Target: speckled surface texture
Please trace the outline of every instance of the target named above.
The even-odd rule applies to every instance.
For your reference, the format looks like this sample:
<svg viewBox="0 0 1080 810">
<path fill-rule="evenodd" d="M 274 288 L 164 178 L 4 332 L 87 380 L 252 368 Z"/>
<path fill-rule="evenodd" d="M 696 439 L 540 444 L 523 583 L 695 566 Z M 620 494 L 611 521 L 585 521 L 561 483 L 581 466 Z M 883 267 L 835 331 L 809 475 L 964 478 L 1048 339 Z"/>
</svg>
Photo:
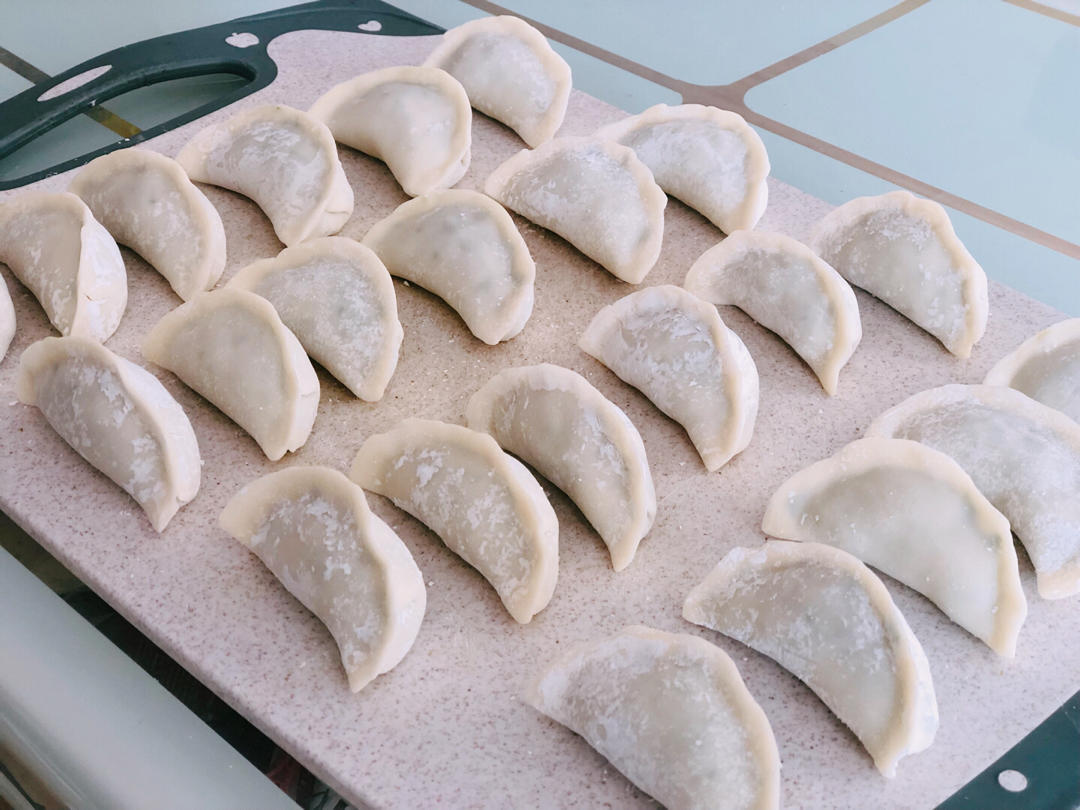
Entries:
<svg viewBox="0 0 1080 810">
<path fill-rule="evenodd" d="M 636 624 L 702 635 L 731 653 L 773 726 L 780 749 L 786 807 L 927 807 L 942 800 L 1016 742 L 1080 686 L 1080 612 L 1076 599 L 1048 603 L 1037 598 L 1031 566 L 1022 555 L 1022 577 L 1031 608 L 1013 663 L 1002 661 L 917 595 L 889 579 L 885 582 L 926 650 L 940 701 L 941 727 L 931 749 L 901 762 L 895 781 L 883 779 L 854 738 L 807 689 L 769 660 L 680 618 L 682 599 L 729 547 L 761 543 L 758 527 L 768 496 L 791 473 L 852 441 L 878 413 L 917 391 L 952 381 L 979 382 L 995 360 L 1060 315 L 1008 289 L 992 284 L 988 333 L 967 362 L 954 359 L 936 340 L 860 292 L 864 338 L 830 400 L 812 373 L 780 340 L 729 307 L 720 314 L 748 345 L 761 375 L 761 409 L 751 446 L 717 474 L 708 474 L 682 430 L 575 345 L 595 311 L 631 290 L 554 236 L 517 219 L 537 265 L 536 308 L 522 335 L 497 347 L 484 346 L 434 295 L 396 283 L 404 339 L 399 367 L 381 403 L 363 404 L 321 370 L 322 399 L 313 434 L 302 450 L 273 465 L 241 430 L 164 370 L 151 368 L 190 415 L 204 456 L 202 491 L 158 537 L 139 508 L 117 487 L 91 469 L 51 431 L 37 410 L 13 402 L 17 358 L 30 343 L 51 333 L 44 313 L 4 267 L 18 315 L 18 334 L 0 372 L 0 507 L 173 656 L 346 797 L 381 807 L 650 806 L 645 798 L 579 738 L 529 708 L 520 698 L 525 681 L 567 645 Z M 332 637 L 251 554 L 216 526 L 226 499 L 253 477 L 293 463 L 323 464 L 346 471 L 363 439 L 410 415 L 463 423 L 465 403 L 477 388 L 502 367 L 551 361 L 577 370 L 624 410 L 642 433 L 658 492 L 657 522 L 628 569 L 615 575 L 604 546 L 565 497 L 545 483 L 561 525 L 559 582 L 550 605 L 527 626 L 516 625 L 487 584 L 422 526 L 376 495 L 371 506 L 399 532 L 428 581 L 428 613 L 413 649 L 399 666 L 355 695 L 350 694 Z M 305 108 L 332 84 L 376 67 L 421 63 L 435 39 L 405 40 L 350 33 L 298 32 L 282 36 L 269 47 L 282 72 L 274 83 L 234 108 L 275 101 Z M 125 249 L 130 289 L 129 308 L 108 347 L 141 364 L 140 340 L 159 317 L 179 302 L 165 280 Z M 229 255 L 223 282 L 246 264 L 281 250 L 265 217 L 244 197 L 207 187 L 225 222 Z M 702 217 L 670 201 L 661 257 L 645 284 L 680 283 L 693 260 L 721 237 Z M 357 237 L 406 198 L 382 164 L 342 147 L 345 170 L 356 192 L 356 210 L 342 234 Z M 803 238 L 828 206 L 790 187 L 771 181 L 769 207 L 760 226 Z M 476 114 L 472 164 L 460 187 L 478 188 L 493 167 L 524 145 L 508 130 Z M 621 116 L 617 109 L 575 92 L 561 134 L 584 134 Z M 192 124 L 149 143 L 172 156 L 200 125 Z M 52 190 L 66 187 L 70 174 L 37 184 Z M 204 120 L 220 120 L 235 110 L 229 107 Z"/>
</svg>

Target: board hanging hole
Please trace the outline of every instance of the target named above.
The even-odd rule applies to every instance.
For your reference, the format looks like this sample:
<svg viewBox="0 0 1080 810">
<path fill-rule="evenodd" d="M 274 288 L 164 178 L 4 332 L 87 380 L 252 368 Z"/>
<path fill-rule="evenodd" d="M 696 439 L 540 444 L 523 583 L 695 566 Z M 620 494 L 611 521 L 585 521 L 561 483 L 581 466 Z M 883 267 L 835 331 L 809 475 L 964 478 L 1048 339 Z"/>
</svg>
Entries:
<svg viewBox="0 0 1080 810">
<path fill-rule="evenodd" d="M 377 32 L 382 29 L 382 23 L 377 20 L 369 20 L 369 21 L 362 23 L 357 26 L 360 31 Z"/>
<path fill-rule="evenodd" d="M 37 102 L 44 102 L 57 98 L 93 81 L 113 68 L 111 64 L 90 69 L 57 84 L 45 91 L 37 98 Z"/>
<path fill-rule="evenodd" d="M 235 32 L 225 38 L 225 42 L 231 46 L 242 49 L 259 44 L 260 40 L 256 35 L 249 32 Z"/>
</svg>

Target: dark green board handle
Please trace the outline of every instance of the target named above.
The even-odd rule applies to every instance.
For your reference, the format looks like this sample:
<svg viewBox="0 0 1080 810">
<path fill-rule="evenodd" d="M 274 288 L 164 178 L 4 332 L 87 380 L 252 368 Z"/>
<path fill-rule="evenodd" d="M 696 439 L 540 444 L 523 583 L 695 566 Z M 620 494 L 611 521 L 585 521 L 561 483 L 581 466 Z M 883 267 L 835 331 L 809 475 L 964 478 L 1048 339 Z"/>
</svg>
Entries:
<svg viewBox="0 0 1080 810">
<path fill-rule="evenodd" d="M 361 24 L 379 22 L 379 31 L 363 30 L 385 36 L 416 36 L 442 33 L 442 29 L 379 0 L 321 0 L 148 40 L 104 53 L 0 103 L 0 160 L 47 131 L 91 107 L 134 89 L 172 79 L 216 73 L 233 73 L 249 82 L 207 104 L 125 139 L 46 169 L 9 181 L 0 181 L 0 190 L 22 186 L 47 176 L 74 168 L 100 155 L 161 134 L 247 96 L 273 82 L 278 70 L 266 52 L 268 43 L 279 34 L 304 29 L 358 31 Z M 1080 807 L 1080 693 L 1076 694 L 1059 710 L 942 805 L 939 810 L 1073 810 Z M 52 100 L 37 101 L 46 90 L 104 64 L 112 67 L 98 78 Z M 1026 777 L 1027 785 L 1023 791 L 1009 792 L 998 782 L 1000 772 L 1013 769 Z M 242 49 L 228 44 L 225 39 L 238 32 L 255 34 L 259 43 Z"/>
</svg>

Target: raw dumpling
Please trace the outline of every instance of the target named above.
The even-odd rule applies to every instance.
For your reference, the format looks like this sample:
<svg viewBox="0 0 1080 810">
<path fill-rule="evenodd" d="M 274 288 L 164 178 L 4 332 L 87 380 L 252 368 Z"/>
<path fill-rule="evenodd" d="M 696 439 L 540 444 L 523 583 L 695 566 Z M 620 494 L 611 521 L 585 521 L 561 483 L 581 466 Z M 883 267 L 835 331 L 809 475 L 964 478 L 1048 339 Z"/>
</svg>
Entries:
<svg viewBox="0 0 1080 810">
<path fill-rule="evenodd" d="M 967 358 L 985 330 L 989 310 L 986 274 L 957 238 L 945 209 L 934 201 L 918 198 L 905 191 L 895 191 L 881 196 L 856 198 L 829 213 L 818 225 L 809 247 L 850 282 L 877 297 L 941 341 L 956 357 Z"/>
<path fill-rule="evenodd" d="M 782 484 L 770 500 L 762 526 L 764 533 L 791 540 L 820 542 L 841 548 L 927 597 L 953 620 L 1005 657 L 1012 657 L 1027 610 L 1008 521 L 978 491 L 968 475 L 948 456 L 918 443 L 899 439 L 870 438 L 854 441 L 832 457 L 802 470 Z"/>
<path fill-rule="evenodd" d="M 579 374 L 553 364 L 508 369 L 498 374 L 473 395 L 466 410 L 469 427 L 491 434 L 503 449 L 515 454 L 565 492 L 574 502 L 608 546 L 615 571 L 623 570 L 632 560 L 640 542 L 652 525 L 656 510 L 655 492 L 641 436 L 625 414 Z"/>
<path fill-rule="evenodd" d="M 381 398 L 396 367 L 403 332 L 399 321 L 392 279 L 380 260 L 372 251 L 351 239 L 340 237 L 324 237 L 282 250 L 276 258 L 258 261 L 241 270 L 229 282 L 228 287 L 249 290 L 270 301 L 285 325 L 293 332 L 310 355 L 361 399 L 374 402 Z"/>
<path fill-rule="evenodd" d="M 883 775 L 892 778 L 901 757 L 919 752 L 931 745 L 938 726 L 937 704 L 928 663 L 921 646 L 880 580 L 851 554 L 823 544 L 768 541 L 759 549 L 734 548 L 687 597 L 682 614 L 688 621 L 719 631 L 772 658 L 809 686 L 833 713 L 856 734 Z"/>
<path fill-rule="evenodd" d="M 391 274 L 408 280 L 437 295 L 458 312 L 472 333 L 486 343 L 493 345 L 512 338 L 522 331 L 533 310 L 535 265 L 509 214 L 489 197 L 471 190 L 443 190 L 405 202 L 387 217 L 374 225 L 363 240 L 385 263 Z"/>
<path fill-rule="evenodd" d="M 284 326 L 270 302 L 242 289 L 225 288 L 201 294 L 165 315 L 144 339 L 142 350 L 147 359 L 173 372 L 185 383 L 208 400 L 252 436 L 272 462 L 302 446 L 311 432 L 319 400 L 319 381 L 298 339 Z"/>
<path fill-rule="evenodd" d="M 309 114 L 327 125 L 336 140 L 384 162 L 407 195 L 414 196 L 453 186 L 466 173 L 471 157 L 471 109 L 464 89 L 449 73 L 430 67 L 400 66 L 382 69 L 363 74 L 333 87 L 313 104 Z"/>
<path fill-rule="evenodd" d="M 648 397 L 663 412 L 684 427 L 709 471 L 717 471 L 750 443 L 758 408 L 759 382 L 756 366 L 741 339 L 726 327 L 714 307 L 678 287 L 666 285 L 646 288 L 599 310 L 580 340 L 580 347 Z"/>
<path fill-rule="evenodd" d="M 829 396 L 836 392 L 839 373 L 856 349 L 862 334 L 858 305 L 853 290 L 839 274 L 804 245 L 782 234 L 738 230 L 698 258 L 687 275 L 684 285 L 689 292 L 716 305 L 734 305 L 785 340 L 813 370 Z"/>
<path fill-rule="evenodd" d="M 1031 337 L 994 366 L 985 379 L 985 384 L 1011 387 L 1044 404 L 1065 414 L 1075 421 L 1080 422 L 1080 318 L 1059 322 Z"/>
<path fill-rule="evenodd" d="M 593 138 L 569 137 L 552 140 L 533 150 L 523 150 L 500 165 L 486 180 L 483 191 L 513 211 L 560 236 L 621 280 L 636 284 L 641 282 L 657 261 L 661 247 L 666 197 L 645 165 L 627 147 Z"/>
<path fill-rule="evenodd" d="M 116 329 L 127 306 L 127 281 L 124 263 L 116 243 L 83 202 L 72 193 L 26 192 L 0 205 L 0 260 L 36 297 L 54 327 L 64 335 L 82 336 L 104 343 Z"/>
<path fill-rule="evenodd" d="M 84 201 L 97 219 L 118 242 L 133 249 L 166 279 L 180 298 L 186 301 L 198 293 L 213 287 L 223 273 L 226 257 L 225 233 L 219 214 L 207 198 L 191 181 L 177 162 L 159 153 L 148 150 L 128 148 L 106 154 L 90 162 L 72 180 L 69 189 Z"/>
<path fill-rule="evenodd" d="M 304 112 L 283 105 L 270 105 L 247 109 L 218 124 L 211 125 L 197 133 L 178 155 L 177 160 L 193 181 L 221 186 L 249 197 L 266 213 L 279 240 L 288 246 L 313 238 L 334 234 L 342 228 L 353 212 L 353 193 L 340 162 L 333 134 L 324 124 Z"/>
<path fill-rule="evenodd" d="M 541 712 L 580 735 L 638 787 L 670 810 L 709 808 L 716 810 L 767 810 L 779 807 L 779 754 L 768 719 L 746 687 L 730 657 L 713 644 L 691 635 L 667 633 L 634 625 L 613 636 L 574 647 L 559 658 L 530 686 L 526 700 Z"/>
<path fill-rule="evenodd" d="M 145 511 L 154 529 L 161 533 L 180 507 L 193 499 L 199 490 L 201 470 L 200 455 L 196 437 L 183 409 L 153 375 L 94 341 L 81 337 L 47 338 L 34 343 L 21 355 L 15 392 L 22 403 L 37 406 L 50 425 L 75 451 L 129 494 Z"/>
<path fill-rule="evenodd" d="M 366 489 L 386 497 L 434 531 L 450 549 L 479 571 L 491 584 L 514 619 L 523 625 L 548 604 L 556 583 L 558 563 L 558 522 L 541 487 L 521 463 L 504 453 L 490 436 L 455 425 L 430 420 L 406 419 L 389 432 L 368 437 L 355 458 L 350 477 Z"/>
<path fill-rule="evenodd" d="M 1056 599 L 1080 593 L 1080 424 L 1012 389 L 993 386 L 949 385 L 916 394 L 883 414 L 868 428 L 867 435 L 910 439 L 926 444 L 952 457 L 969 474 L 980 492 L 1009 520 L 1011 527 L 1026 549 L 1037 574 L 1038 591 L 1043 598 Z"/>
<path fill-rule="evenodd" d="M 631 148 L 651 171 L 656 181 L 664 191 L 699 212 L 725 233 L 754 227 L 766 208 L 768 196 L 767 177 L 771 168 L 765 146 L 756 132 L 736 113 L 709 106 L 686 104 L 673 107 L 660 103 L 637 115 L 628 117 L 598 130 L 595 137 L 615 141 Z"/>
<path fill-rule="evenodd" d="M 0 362 L 2 362 L 14 337 L 16 326 L 16 316 L 13 303 L 6 285 L 2 277 L 0 277 Z"/>
<path fill-rule="evenodd" d="M 296 466 L 266 475 L 248 484 L 229 501 L 219 518 L 222 528 L 256 554 L 292 594 L 327 626 L 339 647 L 351 690 L 356 692 L 401 661 L 413 645 L 425 613 L 426 595 L 423 577 L 407 547 L 388 526 L 369 510 L 363 491 L 341 473 L 328 468 Z"/>
<path fill-rule="evenodd" d="M 463 85 L 472 107 L 512 128 L 533 149 L 552 138 L 563 122 L 572 85 L 571 68 L 553 49 L 541 33 L 520 18 L 504 15 L 473 20 L 447 31 L 439 44 L 426 61 L 425 65 L 445 70 Z"/>
</svg>

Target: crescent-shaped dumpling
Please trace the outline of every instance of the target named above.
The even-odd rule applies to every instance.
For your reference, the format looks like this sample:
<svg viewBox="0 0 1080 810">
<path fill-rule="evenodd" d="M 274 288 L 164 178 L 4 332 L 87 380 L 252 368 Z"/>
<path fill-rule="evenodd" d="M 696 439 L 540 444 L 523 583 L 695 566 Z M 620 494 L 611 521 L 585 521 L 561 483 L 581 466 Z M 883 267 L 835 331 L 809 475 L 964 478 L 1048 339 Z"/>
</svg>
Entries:
<svg viewBox="0 0 1080 810">
<path fill-rule="evenodd" d="M 309 355 L 360 398 L 369 401 L 379 401 L 396 367 L 403 333 L 398 317 L 395 293 L 391 277 L 377 256 L 369 249 L 351 239 L 336 236 L 316 239 L 283 250 L 277 257 L 258 261 L 239 271 L 228 283 L 228 287 L 251 291 L 271 302 L 286 327 L 294 333 Z"/>
<path fill-rule="evenodd" d="M 470 398 L 466 412 L 469 428 L 491 434 L 503 449 L 516 455 L 565 492 L 569 496 L 600 535 L 610 551 L 613 568 L 618 572 L 630 564 L 640 542 L 652 525 L 656 510 L 655 491 L 641 436 L 626 415 L 579 374 L 559 366 L 544 364 L 508 369 L 496 375 Z"/>
<path fill-rule="evenodd" d="M 1001 656 L 1014 657 L 1017 637 L 1027 612 L 1009 523 L 976 488 L 970 477 L 949 456 L 913 441 L 869 437 L 850 443 L 835 455 L 798 472 L 781 485 L 769 501 L 761 530 L 782 539 L 823 543 L 843 549 L 927 597 L 960 626 L 982 640 Z"/>
<path fill-rule="evenodd" d="M 447 31 L 439 44 L 426 61 L 425 65 L 446 70 L 463 85 L 472 107 L 512 128 L 532 148 L 552 138 L 563 122 L 572 84 L 571 68 L 553 49 L 540 32 L 518 17 L 503 15 L 472 20 Z"/>
<path fill-rule="evenodd" d="M 82 336 L 104 343 L 116 329 L 127 306 L 127 280 L 125 266 L 115 241 L 105 228 L 95 220 L 89 208 L 73 193 L 25 192 L 0 205 L 0 263 L 6 264 L 19 281 L 26 286 L 40 303 L 53 326 L 64 335 Z"/>
<path fill-rule="evenodd" d="M 662 241 L 666 197 L 647 168 L 630 149 L 609 141 L 584 137 L 565 137 L 550 141 L 533 150 L 522 150 L 495 169 L 485 182 L 484 191 L 511 210 L 560 236 L 621 280 L 636 284 L 641 282 L 657 261 Z"/>
<path fill-rule="evenodd" d="M 858 306 L 853 290 L 839 274 L 804 245 L 782 234 L 740 230 L 734 232 L 696 260 L 685 278 L 684 286 L 689 292 L 712 304 L 736 306 L 763 326 L 779 335 L 812 368 L 829 396 L 836 392 L 839 373 L 854 352 L 862 336 Z"/>
<path fill-rule="evenodd" d="M 744 684 L 732 659 L 715 645 L 692 635 L 668 633 L 633 625 L 610 637 L 574 647 L 549 666 L 529 688 L 525 699 L 538 710 L 583 737 L 635 785 L 671 810 L 710 808 L 714 810 L 775 810 L 779 805 L 779 754 L 769 721 Z"/>
<path fill-rule="evenodd" d="M 16 326 L 16 316 L 13 303 L 6 285 L 2 277 L 0 277 L 0 362 L 2 362 L 14 337 Z"/>
<path fill-rule="evenodd" d="M 21 355 L 15 392 L 22 403 L 37 406 L 50 425 L 80 455 L 124 490 L 144 509 L 155 531 L 162 531 L 181 506 L 193 500 L 199 488 L 201 471 L 200 454 L 195 434 L 182 408 L 154 376 L 136 364 L 118 356 L 95 341 L 80 337 L 47 338 L 34 343 Z"/>
<path fill-rule="evenodd" d="M 696 104 L 672 106 L 658 104 L 645 111 L 601 128 L 594 135 L 629 146 L 651 171 L 656 181 L 664 191 L 699 212 L 725 233 L 754 227 L 765 210 L 768 198 L 767 177 L 770 171 L 770 162 L 761 138 L 738 113 Z"/>
<path fill-rule="evenodd" d="M 917 197 L 903 190 L 878 196 L 856 198 L 832 211 L 817 225 L 809 247 L 850 282 L 877 297 L 941 341 L 956 357 L 967 358 L 985 330 L 989 310 L 986 274 L 957 237 L 945 209 L 939 203 Z"/>
<path fill-rule="evenodd" d="M 1009 520 L 1012 529 L 1023 544 L 1037 573 L 1037 587 L 1042 598 L 1058 599 L 1080 592 L 1080 424 L 1011 388 L 953 384 L 918 393 L 881 415 L 867 430 L 867 435 L 910 439 L 926 444 L 952 457 L 969 474 L 980 492 Z"/>
<path fill-rule="evenodd" d="M 1042 403 L 1063 413 L 1080 423 L 1080 317 L 1059 322 L 1031 337 L 995 364 L 985 379 L 985 384 L 1011 387 Z"/>
<path fill-rule="evenodd" d="M 523 625 L 548 604 L 555 588 L 558 564 L 558 525 L 556 516 L 540 485 L 520 462 L 503 452 L 490 436 L 460 426 L 429 420 L 405 419 L 389 432 L 368 437 L 356 455 L 350 477 L 364 488 L 382 495 L 429 527 L 452 550 L 480 572 L 495 589 L 510 615 Z"/>
<path fill-rule="evenodd" d="M 474 335 L 491 346 L 521 333 L 532 312 L 534 297 L 535 266 L 525 243 L 506 210 L 489 197 L 474 191 L 451 189 L 436 192 L 405 202 L 371 228 L 362 241 L 382 259 L 391 274 L 408 280 L 439 296 L 459 314 Z"/>
<path fill-rule="evenodd" d="M 937 704 L 926 655 L 881 581 L 864 565 L 847 552 L 823 544 L 768 541 L 760 549 L 734 548 L 686 598 L 682 614 L 687 620 L 728 635 L 778 662 L 810 687 L 826 705 L 859 738 L 883 775 L 892 778 L 900 758 L 924 750 L 932 743 L 938 724 Z"/>
<path fill-rule="evenodd" d="M 269 218 L 279 240 L 288 246 L 310 239 L 337 233 L 352 214 L 354 197 L 339 159 L 333 135 L 322 122 L 303 112 L 283 105 L 266 105 L 245 110 L 224 121 L 201 130 L 185 145 L 176 158 L 192 180 L 215 185 L 237 192 L 252 199 Z"/>
<path fill-rule="evenodd" d="M 191 181 L 177 162 L 157 152 L 129 147 L 101 156 L 87 164 L 72 180 L 69 189 L 85 202 L 95 217 L 118 242 L 133 249 L 166 279 L 180 298 L 186 301 L 198 293 L 213 287 L 222 274 L 226 259 L 225 232 L 218 212 L 206 197 Z"/>
<path fill-rule="evenodd" d="M 141 351 L 148 360 L 173 372 L 186 384 L 208 400 L 252 436 L 272 462 L 302 446 L 311 432 L 319 400 L 319 380 L 301 344 L 282 322 L 271 304 L 259 296 L 241 289 L 226 288 L 202 294 L 166 314 L 145 337 Z"/>
<path fill-rule="evenodd" d="M 357 692 L 379 675 L 388 672 L 404 658 L 416 639 L 426 609 L 426 591 L 421 573 L 407 547 L 388 526 L 369 510 L 362 489 L 338 471 L 327 468 L 295 466 L 257 478 L 232 497 L 219 517 L 221 527 L 257 555 L 289 592 L 326 625 L 337 643 L 352 692 Z"/>
<path fill-rule="evenodd" d="M 679 287 L 665 285 L 650 287 L 631 294 L 600 310 L 581 336 L 580 347 L 641 392 L 664 413 L 684 427 L 708 470 L 715 472 L 749 444 L 756 419 L 759 394 L 759 377 L 753 360 L 739 337 L 726 327 L 714 307 Z"/>
<path fill-rule="evenodd" d="M 429 67 L 397 66 L 366 73 L 332 87 L 311 106 L 310 115 L 326 124 L 336 140 L 382 161 L 386 164 L 407 195 L 414 196 L 453 186 L 468 170 L 471 154 L 471 111 L 468 97 L 459 82 L 445 71 Z"/>
</svg>

